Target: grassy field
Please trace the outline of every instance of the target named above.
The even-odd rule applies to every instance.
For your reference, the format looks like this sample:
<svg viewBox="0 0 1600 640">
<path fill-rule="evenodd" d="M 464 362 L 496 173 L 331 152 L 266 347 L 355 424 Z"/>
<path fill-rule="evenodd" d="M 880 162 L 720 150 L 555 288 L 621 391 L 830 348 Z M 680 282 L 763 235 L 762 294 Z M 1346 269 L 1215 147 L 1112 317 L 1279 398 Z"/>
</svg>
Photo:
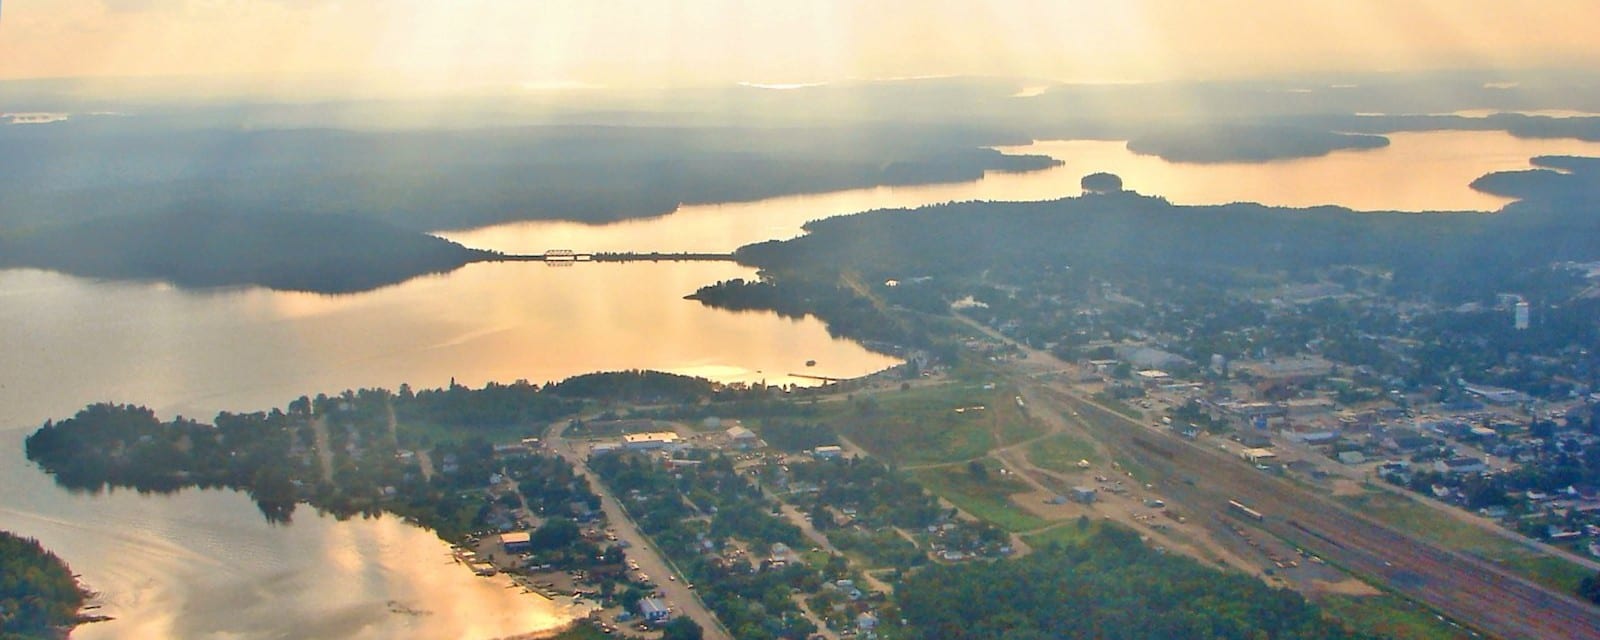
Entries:
<svg viewBox="0 0 1600 640">
<path fill-rule="evenodd" d="M 1318 604 L 1324 608 L 1329 616 L 1354 631 L 1380 637 L 1404 640 L 1453 640 L 1470 637 L 1466 631 L 1441 620 L 1434 613 L 1414 603 L 1392 595 L 1367 596 L 1329 595 L 1320 599 Z"/>
<path fill-rule="evenodd" d="M 1064 545 L 1080 544 L 1094 535 L 1102 525 L 1102 521 L 1087 519 L 1081 523 L 1075 519 L 1060 523 L 1046 530 L 1023 537 L 1024 542 L 1035 549 L 1047 546 L 1052 542 Z"/>
<path fill-rule="evenodd" d="M 1403 599 L 1391 595 L 1369 596 L 1330 595 L 1320 598 L 1318 602 L 1330 618 L 1357 632 L 1377 637 L 1404 640 L 1456 640 L 1470 637 L 1466 631 L 1442 621 L 1427 609 Z"/>
<path fill-rule="evenodd" d="M 1042 436 L 1046 433 L 1046 428 L 1039 422 L 1028 415 L 1025 410 L 1016 404 L 1017 395 L 1014 388 L 1001 388 L 990 406 L 994 414 L 992 418 L 995 422 L 995 431 L 1000 441 L 1000 446 L 1007 446 Z"/>
<path fill-rule="evenodd" d="M 1083 471 L 1076 465 L 1081 459 L 1098 465 L 1102 460 L 1091 442 L 1083 438 L 1069 434 L 1063 433 L 1039 441 L 1028 447 L 1027 457 L 1035 465 L 1041 468 L 1062 473 L 1075 473 Z"/>
<path fill-rule="evenodd" d="M 884 394 L 838 406 L 827 418 L 834 422 L 842 435 L 876 455 L 896 464 L 907 465 L 953 462 L 981 457 L 998 445 L 997 437 L 1006 439 L 1030 437 L 1038 433 L 1037 427 L 1017 411 L 1010 395 L 1000 390 L 985 390 L 981 384 L 952 384 Z"/>
<path fill-rule="evenodd" d="M 1020 481 L 1000 475 L 993 461 L 987 461 L 990 472 L 986 480 L 979 480 L 963 465 L 917 470 L 912 476 L 930 491 L 945 498 L 958 507 L 974 516 L 1013 532 L 1039 529 L 1051 523 L 1024 510 L 1009 499 L 1010 494 L 1027 491 L 1029 487 Z"/>
<path fill-rule="evenodd" d="M 1520 557 L 1506 558 L 1501 564 L 1521 574 L 1568 593 L 1576 593 L 1582 580 L 1592 574 L 1585 568 L 1562 559 L 1543 555 L 1534 555 L 1530 551 Z"/>
<path fill-rule="evenodd" d="M 1408 533 L 1451 549 L 1472 554 L 1497 563 L 1532 580 L 1569 593 L 1575 592 L 1578 582 L 1589 573 L 1584 568 L 1562 559 L 1548 556 L 1476 526 L 1439 514 L 1433 509 L 1407 498 L 1380 491 L 1375 491 L 1361 495 L 1340 497 L 1341 501 L 1359 511 Z"/>
</svg>

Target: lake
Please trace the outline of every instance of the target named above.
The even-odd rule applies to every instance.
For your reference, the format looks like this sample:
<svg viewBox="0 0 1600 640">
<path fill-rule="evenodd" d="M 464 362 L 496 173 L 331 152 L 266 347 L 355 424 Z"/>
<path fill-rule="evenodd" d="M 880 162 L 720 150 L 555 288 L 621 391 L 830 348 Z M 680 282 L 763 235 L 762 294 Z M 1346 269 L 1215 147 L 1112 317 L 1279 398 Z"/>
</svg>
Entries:
<svg viewBox="0 0 1600 640">
<path fill-rule="evenodd" d="M 290 525 L 270 526 L 245 494 L 220 490 L 187 490 L 173 496 L 143 496 L 127 490 L 94 497 L 66 493 L 24 458 L 19 437 L 0 438 L 0 526 L 43 541 L 101 594 L 102 609 L 89 612 L 117 616 L 115 621 L 82 625 L 72 636 L 81 639 L 180 638 L 491 638 L 558 627 L 577 614 L 571 606 L 509 588 L 508 577 L 479 578 L 451 559 L 449 547 L 430 532 L 392 517 L 341 522 L 301 505 Z"/>
<path fill-rule="evenodd" d="M 1525 140 L 1495 131 L 1436 131 L 1390 134 L 1391 145 L 1380 149 L 1336 152 L 1322 157 L 1262 163 L 1174 163 L 1129 152 L 1124 141 L 1045 141 L 999 149 L 1007 153 L 1048 155 L 1064 162 L 1058 167 L 1030 173 L 990 173 L 974 182 L 918 186 L 865 188 L 831 193 L 781 197 L 753 202 L 682 206 L 670 215 L 606 225 L 565 222 L 521 222 L 441 235 L 468 246 L 514 253 L 560 248 L 594 251 L 729 251 L 745 244 L 798 236 L 804 223 L 814 219 L 876 209 L 910 207 L 969 200 L 1038 201 L 1081 195 L 1080 179 L 1087 174 L 1104 170 L 1121 176 L 1127 189 L 1165 197 L 1177 204 L 1222 204 L 1245 201 L 1284 206 L 1342 205 L 1358 210 L 1496 210 L 1510 200 L 1472 190 L 1469 183 L 1488 172 L 1531 168 L 1530 157 L 1557 154 L 1600 156 L 1600 144 L 1566 140 Z"/>
<path fill-rule="evenodd" d="M 74 495 L 58 488 L 21 457 L 21 437 L 47 418 L 65 418 L 87 403 L 106 400 L 149 405 L 166 418 L 178 413 L 207 420 L 219 410 L 249 411 L 284 405 L 298 395 L 406 383 L 419 388 L 523 379 L 545 381 L 596 370 L 650 368 L 730 381 L 794 383 L 793 372 L 849 378 L 891 366 L 894 360 L 829 336 L 820 321 L 712 310 L 681 297 L 714 280 L 754 276 L 750 270 L 727 263 L 584 264 L 560 269 L 535 263 L 480 264 L 366 293 L 338 297 L 248 288 L 191 292 L 156 283 L 98 282 L 27 269 L 0 273 L 0 527 L 39 538 L 105 595 L 105 613 L 119 620 L 80 628 L 79 638 L 489 637 L 553 627 L 571 615 L 557 604 L 499 586 L 450 563 L 434 535 L 390 518 L 336 522 L 302 507 L 291 526 L 269 526 L 243 494 L 192 490 L 171 496 Z M 1342 204 L 1360 209 L 1496 209 L 1506 200 L 1470 191 L 1466 184 L 1488 171 L 1525 168 L 1533 154 L 1600 155 L 1600 144 L 1516 139 L 1494 131 L 1395 134 L 1388 148 L 1266 164 L 1180 165 L 1130 153 L 1120 141 L 1039 142 L 1005 151 L 1050 154 L 1065 165 L 1027 174 L 995 174 L 967 183 L 865 189 L 728 204 L 683 206 L 671 215 L 616 224 L 522 223 L 443 235 L 472 246 L 515 252 L 565 248 L 588 251 L 727 251 L 746 243 L 795 236 L 808 220 L 857 211 L 969 200 L 1042 200 L 1077 195 L 1083 174 L 1107 170 L 1121 175 L 1129 188 L 1190 204 L 1251 200 L 1283 205 Z"/>
</svg>

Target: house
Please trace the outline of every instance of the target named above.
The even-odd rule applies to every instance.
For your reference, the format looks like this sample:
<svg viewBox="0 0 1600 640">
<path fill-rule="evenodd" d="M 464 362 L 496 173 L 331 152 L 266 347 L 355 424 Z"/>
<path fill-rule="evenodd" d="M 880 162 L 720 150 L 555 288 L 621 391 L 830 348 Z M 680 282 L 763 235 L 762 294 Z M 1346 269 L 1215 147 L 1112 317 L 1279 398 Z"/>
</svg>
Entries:
<svg viewBox="0 0 1600 640">
<path fill-rule="evenodd" d="M 1365 455 L 1359 451 L 1346 451 L 1338 453 L 1338 460 L 1343 464 L 1352 465 L 1363 464 L 1366 460 Z"/>
<path fill-rule="evenodd" d="M 1248 432 L 1244 432 L 1237 435 L 1234 439 L 1247 448 L 1266 448 L 1271 447 L 1273 443 L 1270 437 L 1264 434 Z"/>
<path fill-rule="evenodd" d="M 1333 399 L 1318 397 L 1316 398 L 1295 399 L 1287 402 L 1285 408 L 1287 416 L 1291 418 L 1303 418 L 1329 414 L 1336 408 Z"/>
<path fill-rule="evenodd" d="M 1277 457 L 1276 453 L 1271 449 L 1262 447 L 1263 448 L 1246 448 L 1240 452 L 1241 457 L 1252 463 L 1258 464 L 1262 464 L 1274 461 Z"/>
<path fill-rule="evenodd" d="M 1166 383 L 1171 377 L 1169 373 L 1156 369 L 1139 370 L 1135 375 L 1147 386 L 1156 386 Z"/>
<path fill-rule="evenodd" d="M 758 436 L 751 430 L 741 425 L 736 425 L 727 429 L 725 433 L 729 440 L 737 444 L 753 444 L 759 440 Z"/>
<path fill-rule="evenodd" d="M 495 458 L 513 458 L 526 456 L 531 454 L 532 452 L 529 446 L 523 442 L 519 441 L 514 443 L 503 443 L 493 445 L 492 452 Z"/>
<path fill-rule="evenodd" d="M 861 612 L 856 619 L 856 625 L 858 629 L 865 632 L 869 632 L 875 629 L 878 623 L 878 619 L 874 615 L 869 612 Z"/>
<path fill-rule="evenodd" d="M 503 549 L 508 553 L 522 553 L 531 550 L 531 534 L 526 531 L 518 531 L 499 534 L 499 541 Z"/>
<path fill-rule="evenodd" d="M 1383 442 L 1384 446 L 1394 451 L 1405 452 L 1415 451 L 1436 444 L 1436 440 L 1411 432 L 1399 432 L 1393 434 Z"/>
<path fill-rule="evenodd" d="M 1481 459 L 1466 457 L 1458 457 L 1452 459 L 1435 462 L 1435 471 L 1442 473 L 1457 474 L 1479 473 L 1488 469 Z"/>
<path fill-rule="evenodd" d="M 1090 504 L 1096 501 L 1097 494 L 1096 489 L 1092 487 L 1077 486 L 1073 487 L 1071 496 L 1074 501 L 1085 504 Z"/>
<path fill-rule="evenodd" d="M 826 460 L 840 458 L 843 454 L 843 447 L 836 445 L 817 446 L 812 452 L 813 457 L 820 460 Z"/>
<path fill-rule="evenodd" d="M 1285 436 L 1292 440 L 1298 440 L 1309 445 L 1321 445 L 1330 444 L 1336 441 L 1341 437 L 1338 432 L 1328 431 L 1315 431 L 1317 432 L 1299 433 Z"/>
<path fill-rule="evenodd" d="M 656 598 L 646 598 L 640 600 L 638 604 L 641 616 L 646 620 L 653 623 L 660 623 L 669 620 L 671 616 L 671 611 L 667 605 L 663 600 Z"/>
</svg>

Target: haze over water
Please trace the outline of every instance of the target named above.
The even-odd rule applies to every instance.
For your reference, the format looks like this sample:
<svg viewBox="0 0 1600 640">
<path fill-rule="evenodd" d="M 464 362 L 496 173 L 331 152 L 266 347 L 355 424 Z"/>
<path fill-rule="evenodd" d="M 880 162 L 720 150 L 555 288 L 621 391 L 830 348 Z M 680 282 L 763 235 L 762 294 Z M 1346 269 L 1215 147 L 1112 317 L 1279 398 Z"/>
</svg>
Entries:
<svg viewBox="0 0 1600 640">
<path fill-rule="evenodd" d="M 820 321 L 714 310 L 680 298 L 703 284 L 754 273 L 727 263 L 590 264 L 558 269 L 530 263 L 484 264 L 357 295 L 325 296 L 247 288 L 192 292 L 150 283 L 98 282 L 38 271 L 0 271 L 0 430 L 0 528 L 40 538 L 106 595 L 106 612 L 119 621 L 82 627 L 74 637 L 475 637 L 546 628 L 566 618 L 558 607 L 450 566 L 434 534 L 388 519 L 337 523 L 300 508 L 292 525 L 272 528 L 242 494 L 215 491 L 144 497 L 127 491 L 100 498 L 68 494 L 21 457 L 21 437 L 45 419 L 67 417 L 88 402 L 109 400 L 150 405 L 164 417 L 179 413 L 207 420 L 218 410 L 251 411 L 281 406 L 299 395 L 369 386 L 417 386 L 551 380 L 595 370 L 653 368 L 725 380 L 787 382 L 791 371 L 853 377 L 892 365 L 895 360 L 828 336 Z M 967 200 L 1042 200 L 1077 195 L 1082 174 L 1105 170 L 1120 174 L 1129 188 L 1185 204 L 1250 200 L 1282 205 L 1342 204 L 1360 209 L 1496 209 L 1506 201 L 1469 190 L 1467 183 L 1488 171 L 1526 168 L 1530 156 L 1554 153 L 1600 155 L 1600 144 L 1516 139 L 1498 132 L 1393 134 L 1390 148 L 1267 164 L 1180 165 L 1132 154 L 1118 141 L 1043 142 L 1006 150 L 1059 156 L 1066 166 L 1026 174 L 992 174 L 970 183 L 869 189 L 717 205 L 686 206 L 670 216 L 603 226 L 530 222 L 447 235 L 468 245 L 519 253 L 564 248 L 593 251 L 727 251 L 743 244 L 796 235 L 806 220 L 857 211 Z"/>
</svg>

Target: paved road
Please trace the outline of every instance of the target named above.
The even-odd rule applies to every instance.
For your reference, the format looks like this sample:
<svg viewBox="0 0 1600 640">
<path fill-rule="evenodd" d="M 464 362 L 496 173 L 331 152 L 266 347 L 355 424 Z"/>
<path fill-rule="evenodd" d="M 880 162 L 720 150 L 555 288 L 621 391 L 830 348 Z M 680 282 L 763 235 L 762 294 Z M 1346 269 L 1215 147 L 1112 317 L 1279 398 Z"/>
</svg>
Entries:
<svg viewBox="0 0 1600 640">
<path fill-rule="evenodd" d="M 731 635 L 698 597 L 695 591 L 689 588 L 683 576 L 676 574 L 648 537 L 642 533 L 623 507 L 601 480 L 588 469 L 586 462 L 587 450 L 580 445 L 564 439 L 561 434 L 567 423 L 560 421 L 548 427 L 544 440 L 548 447 L 571 463 L 577 474 L 588 480 L 592 490 L 601 497 L 602 508 L 619 540 L 629 544 L 626 554 L 631 561 L 637 562 L 641 571 L 648 575 L 663 593 L 668 604 L 676 609 L 676 615 L 684 615 L 695 621 L 703 629 L 703 637 L 708 640 L 733 640 Z M 675 581 L 668 576 L 677 576 Z"/>
</svg>

